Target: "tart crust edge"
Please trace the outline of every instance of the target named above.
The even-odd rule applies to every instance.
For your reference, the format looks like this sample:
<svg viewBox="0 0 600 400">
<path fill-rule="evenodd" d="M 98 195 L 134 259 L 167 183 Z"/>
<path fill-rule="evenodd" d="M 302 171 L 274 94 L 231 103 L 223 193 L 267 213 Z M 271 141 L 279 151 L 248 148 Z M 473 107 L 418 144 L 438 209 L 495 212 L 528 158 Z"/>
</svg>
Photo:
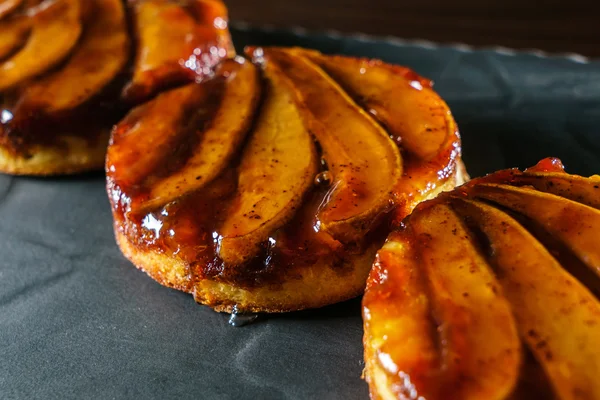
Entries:
<svg viewBox="0 0 600 400">
<path fill-rule="evenodd" d="M 60 145 L 39 145 L 33 146 L 27 150 L 31 153 L 27 156 L 12 153 L 0 144 L 0 173 L 15 175 L 48 176 L 52 175 L 71 174 L 104 169 L 106 149 L 111 130 L 107 129 L 92 140 L 74 136 L 59 136 L 61 142 Z"/>
</svg>

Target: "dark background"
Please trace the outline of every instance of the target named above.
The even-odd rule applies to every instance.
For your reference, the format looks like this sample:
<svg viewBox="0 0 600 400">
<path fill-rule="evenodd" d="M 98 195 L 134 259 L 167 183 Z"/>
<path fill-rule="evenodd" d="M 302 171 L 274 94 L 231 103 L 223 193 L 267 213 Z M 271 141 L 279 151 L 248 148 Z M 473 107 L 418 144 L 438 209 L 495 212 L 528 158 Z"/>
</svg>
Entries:
<svg viewBox="0 0 600 400">
<path fill-rule="evenodd" d="M 443 43 L 457 42 L 486 47 L 499 45 L 522 49 L 534 48 L 552 52 L 573 52 L 596 58 L 600 57 L 600 14 L 598 4 L 595 0 L 546 0 L 542 1 L 522 0 L 412 0 L 237 0 L 226 0 L 232 21 L 244 21 L 256 26 L 271 25 L 278 27 L 300 26 L 314 31 L 337 30 L 344 32 L 360 32 L 378 35 L 390 35 L 410 39 L 425 39 Z"/>
</svg>

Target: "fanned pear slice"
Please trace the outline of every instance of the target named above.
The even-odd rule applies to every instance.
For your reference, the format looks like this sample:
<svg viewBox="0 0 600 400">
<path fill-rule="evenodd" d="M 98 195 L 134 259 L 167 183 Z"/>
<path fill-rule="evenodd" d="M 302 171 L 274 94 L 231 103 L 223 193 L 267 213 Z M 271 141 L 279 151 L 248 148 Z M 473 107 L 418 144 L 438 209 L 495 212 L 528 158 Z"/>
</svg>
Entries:
<svg viewBox="0 0 600 400">
<path fill-rule="evenodd" d="M 341 87 L 337 84 L 315 64 L 303 57 L 275 48 L 265 48 L 263 55 L 266 63 L 275 63 L 289 77 L 303 102 L 303 115 L 310 125 L 310 129 L 320 144 L 326 161 L 333 178 L 330 191 L 317 215 L 320 228 L 342 242 L 356 242 L 368 232 L 376 218 L 391 208 L 394 200 L 393 191 L 399 180 L 402 173 L 401 157 L 398 149 L 384 130 L 345 93 Z"/>
<path fill-rule="evenodd" d="M 224 76 L 225 80 L 222 98 L 215 116 L 214 120 L 204 128 L 197 131 L 199 138 L 196 149 L 183 167 L 174 174 L 159 181 L 153 185 L 147 199 L 140 205 L 144 209 L 153 208 L 167 203 L 187 193 L 200 189 L 215 178 L 230 162 L 231 158 L 238 149 L 252 123 L 260 96 L 261 84 L 258 69 L 249 61 L 240 58 L 235 60 L 225 60 L 216 72 L 217 76 Z"/>
<path fill-rule="evenodd" d="M 101 91 L 122 71 L 129 58 L 129 41 L 124 6 L 121 0 L 86 0 L 90 2 L 93 16 L 88 23 L 80 42 L 67 63 L 57 71 L 46 76 L 28 86 L 19 100 L 16 107 L 15 114 L 19 114 L 20 108 L 29 114 L 33 110 L 38 110 L 48 114 L 52 114 L 73 109 Z"/>
<path fill-rule="evenodd" d="M 2 19 L 11 13 L 19 7 L 23 2 L 23 0 L 0 0 L 0 20 Z"/>
<path fill-rule="evenodd" d="M 51 5 L 42 8 L 32 16 L 31 32 L 25 45 L 14 55 L 0 64 L 0 91 L 13 87 L 42 73 L 59 63 L 69 54 L 76 44 L 82 31 L 81 19 L 83 10 L 80 0 L 55 0 Z"/>
<path fill-rule="evenodd" d="M 369 285 L 363 299 L 363 317 L 365 329 L 365 345 L 366 377 L 371 388 L 372 398 L 377 398 L 375 387 L 383 399 L 394 399 L 413 394 L 412 398 L 437 399 L 441 398 L 442 378 L 440 368 L 442 355 L 439 351 L 435 324 L 431 314 L 431 301 L 429 297 L 426 278 L 415 248 L 415 242 L 412 231 L 408 230 L 392 233 L 378 254 L 368 280 Z"/>
<path fill-rule="evenodd" d="M 301 204 L 306 193 L 312 187 L 317 168 L 317 156 L 312 137 L 304 121 L 292 87 L 285 76 L 273 65 L 267 64 L 264 69 L 266 83 L 264 103 L 256 121 L 254 129 L 242 155 L 241 162 L 239 166 L 238 191 L 232 207 L 220 230 L 219 255 L 226 265 L 240 265 L 255 255 L 260 250 L 260 244 L 266 241 L 270 234 L 292 218 Z"/>
<path fill-rule="evenodd" d="M 600 393 L 600 307 L 600 303 L 584 286 L 565 271 L 542 245 L 516 221 L 505 213 L 484 203 L 465 200 L 456 200 L 456 210 L 473 220 L 487 237 L 491 247 L 491 261 L 497 270 L 498 278 L 511 305 L 522 337 L 544 369 L 560 399 L 600 399 Z"/>
<path fill-rule="evenodd" d="M 487 263 L 474 244 L 474 239 L 457 215 L 447 205 L 438 204 L 420 211 L 409 219 L 419 250 L 419 254 L 429 287 L 434 319 L 438 322 L 439 342 L 441 347 L 443 378 L 453 390 L 453 398 L 468 399 L 503 399 L 512 392 L 518 380 L 521 357 L 520 341 L 510 307 L 495 276 Z"/>
<path fill-rule="evenodd" d="M 565 243 L 578 257 L 584 263 L 600 277 L 600 252 L 598 227 L 600 227 L 600 210 L 582 204 L 562 197 L 528 188 L 497 184 L 478 184 L 472 190 L 473 196 L 489 200 L 522 214 L 534 221 L 559 240 Z"/>
<path fill-rule="evenodd" d="M 393 136 L 399 139 L 403 148 L 420 159 L 428 161 L 436 157 L 444 147 L 452 148 L 455 144 L 459 145 L 458 129 L 447 105 L 431 88 L 431 82 L 419 76 L 408 68 L 387 64 L 377 60 L 365 59 L 341 56 L 325 56 L 318 52 L 296 48 L 292 52 L 306 57 L 320 66 L 375 118 L 383 124 Z"/>
<path fill-rule="evenodd" d="M 190 0 L 185 3 L 161 0 L 137 1 L 133 7 L 133 14 L 138 41 L 138 47 L 132 80 L 123 93 L 124 98 L 132 102 L 140 102 L 162 89 L 181 83 L 194 81 L 196 77 L 209 75 L 211 67 L 217 64 L 219 60 L 233 54 L 227 29 L 227 10 L 220 1 L 202 0 Z M 217 26 L 219 21 L 224 27 Z"/>
<path fill-rule="evenodd" d="M 191 15 L 179 5 L 162 0 L 149 0 L 135 3 L 133 7 L 133 14 L 138 42 L 138 47 L 132 82 L 124 89 L 124 97 L 133 101 L 139 101 L 148 97 L 157 90 L 166 86 L 186 80 L 194 74 L 182 64 L 193 54 L 193 47 L 186 38 L 194 32 L 196 23 Z"/>
<path fill-rule="evenodd" d="M 550 193 L 570 199 L 600 210 L 600 176 L 585 177 L 559 172 L 533 172 L 525 171 L 522 175 L 515 177 L 515 182 L 530 185 L 541 191 Z"/>
<path fill-rule="evenodd" d="M 204 122 L 212 117 L 214 105 L 209 100 L 214 87 L 203 84 L 194 83 L 162 93 L 151 101 L 132 110 L 114 129 L 107 155 L 107 171 L 111 173 L 116 184 L 128 186 L 145 185 L 146 177 L 159 168 L 166 168 L 168 163 L 173 161 L 166 158 L 168 153 L 178 155 L 174 149 Z"/>
<path fill-rule="evenodd" d="M 2 60 L 9 56 L 25 43 L 30 29 L 30 25 L 25 17 L 21 17 L 5 21 L 0 21 L 0 60 Z"/>
</svg>

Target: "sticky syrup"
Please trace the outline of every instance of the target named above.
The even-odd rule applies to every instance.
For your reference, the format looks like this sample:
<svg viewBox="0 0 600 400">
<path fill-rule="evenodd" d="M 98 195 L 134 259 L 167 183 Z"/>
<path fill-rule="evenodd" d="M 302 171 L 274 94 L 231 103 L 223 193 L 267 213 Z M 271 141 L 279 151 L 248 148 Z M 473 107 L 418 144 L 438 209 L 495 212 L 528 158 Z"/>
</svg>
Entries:
<svg viewBox="0 0 600 400">
<path fill-rule="evenodd" d="M 234 306 L 232 313 L 230 315 L 228 322 L 230 326 L 237 327 L 242 327 L 250 324 L 254 322 L 258 319 L 258 314 L 252 313 L 239 313 L 237 306 Z"/>
</svg>

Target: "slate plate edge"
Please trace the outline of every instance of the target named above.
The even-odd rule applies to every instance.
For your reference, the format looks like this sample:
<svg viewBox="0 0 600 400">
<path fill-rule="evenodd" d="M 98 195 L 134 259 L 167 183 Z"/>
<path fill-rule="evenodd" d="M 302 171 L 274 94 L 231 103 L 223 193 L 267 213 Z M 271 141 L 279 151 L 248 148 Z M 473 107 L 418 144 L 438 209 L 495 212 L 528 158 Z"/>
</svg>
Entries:
<svg viewBox="0 0 600 400">
<path fill-rule="evenodd" d="M 464 43 L 455 42 L 444 44 L 424 39 L 407 39 L 389 35 L 385 36 L 374 35 L 357 32 L 342 32 L 334 29 L 320 30 L 311 30 L 298 26 L 292 26 L 284 28 L 279 28 L 270 24 L 251 24 L 244 21 L 237 20 L 230 22 L 230 26 L 234 29 L 241 31 L 257 31 L 272 34 L 281 32 L 301 37 L 314 36 L 323 36 L 334 39 L 349 39 L 361 42 L 386 43 L 399 46 L 409 46 L 432 50 L 445 48 L 467 53 L 485 51 L 490 51 L 498 54 L 507 56 L 530 55 L 540 58 L 557 59 L 565 59 L 578 64 L 600 64 L 600 60 L 590 58 L 580 54 L 571 52 L 553 53 L 538 49 L 533 48 L 529 49 L 515 49 L 503 46 L 474 46 Z"/>
</svg>

